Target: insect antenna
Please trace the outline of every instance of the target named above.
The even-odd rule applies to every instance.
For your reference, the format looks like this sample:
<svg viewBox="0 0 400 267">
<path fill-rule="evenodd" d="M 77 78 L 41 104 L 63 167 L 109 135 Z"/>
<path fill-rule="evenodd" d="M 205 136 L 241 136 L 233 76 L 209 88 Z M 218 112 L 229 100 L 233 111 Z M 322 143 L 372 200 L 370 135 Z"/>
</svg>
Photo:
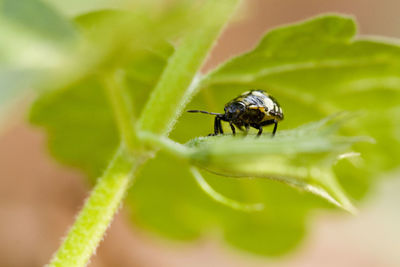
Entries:
<svg viewBox="0 0 400 267">
<path fill-rule="evenodd" d="M 210 112 L 199 110 L 187 110 L 187 112 L 194 113 L 202 113 L 212 115 L 223 115 L 225 114 L 217 113 Z"/>
</svg>

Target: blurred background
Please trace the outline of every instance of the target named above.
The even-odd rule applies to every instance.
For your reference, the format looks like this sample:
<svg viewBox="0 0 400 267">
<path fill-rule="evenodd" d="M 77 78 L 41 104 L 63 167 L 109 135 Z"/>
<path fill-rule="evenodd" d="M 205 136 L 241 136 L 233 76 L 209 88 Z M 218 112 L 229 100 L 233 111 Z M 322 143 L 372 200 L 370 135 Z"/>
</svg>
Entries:
<svg viewBox="0 0 400 267">
<path fill-rule="evenodd" d="M 206 237 L 191 243 L 182 243 L 164 240 L 150 233 L 133 228 L 124 219 L 124 210 L 119 213 L 89 266 L 235 266 L 389 266 L 400 266 L 400 214 L 398 206 L 400 202 L 400 174 L 397 172 L 380 184 L 366 199 L 360 209 L 359 215 L 353 216 L 340 212 L 316 212 L 309 222 L 308 234 L 301 244 L 295 250 L 281 258 L 270 259 L 245 253 L 229 247 L 215 237 Z M 74 220 L 75 215 L 82 205 L 90 188 L 79 172 L 64 167 L 51 158 L 47 151 L 44 133 L 26 123 L 26 106 L 21 104 L 13 112 L 0 138 L 0 266 L 43 266 L 59 246 L 62 237 Z M 395 0 L 355 0 L 351 1 L 341 0 L 331 1 L 309 0 L 248 0 L 243 2 L 236 17 L 220 38 L 204 68 L 206 70 L 236 54 L 241 53 L 252 48 L 266 31 L 279 25 L 289 23 L 322 13 L 336 12 L 353 15 L 358 20 L 360 35 L 377 35 L 400 38 L 400 17 L 398 13 L 400 2 Z"/>
</svg>

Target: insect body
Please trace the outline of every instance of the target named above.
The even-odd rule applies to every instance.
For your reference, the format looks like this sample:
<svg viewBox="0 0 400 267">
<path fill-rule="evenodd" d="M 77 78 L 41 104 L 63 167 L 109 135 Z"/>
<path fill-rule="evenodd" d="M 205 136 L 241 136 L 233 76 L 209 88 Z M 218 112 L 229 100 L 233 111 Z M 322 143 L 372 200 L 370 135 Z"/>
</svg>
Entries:
<svg viewBox="0 0 400 267">
<path fill-rule="evenodd" d="M 226 104 L 224 109 L 225 113 L 215 113 L 198 110 L 190 110 L 187 112 L 197 112 L 215 115 L 214 130 L 214 135 L 223 134 L 223 131 L 221 121 L 229 122 L 231 128 L 234 135 L 236 133 L 235 126 L 240 130 L 244 130 L 248 133 L 250 126 L 258 130 L 258 136 L 260 136 L 263 130 L 263 126 L 274 124 L 274 128 L 271 135 L 275 135 L 277 129 L 277 125 L 279 121 L 283 120 L 284 116 L 281 108 L 277 101 L 263 90 L 252 90 L 244 93 L 234 99 Z"/>
</svg>

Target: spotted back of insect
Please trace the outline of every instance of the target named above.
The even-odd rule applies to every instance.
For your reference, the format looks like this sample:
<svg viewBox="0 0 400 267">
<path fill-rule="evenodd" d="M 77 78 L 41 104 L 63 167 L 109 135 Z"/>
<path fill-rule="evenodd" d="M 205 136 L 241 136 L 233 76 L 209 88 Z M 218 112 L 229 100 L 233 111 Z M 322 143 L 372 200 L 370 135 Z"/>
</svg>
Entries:
<svg viewBox="0 0 400 267">
<path fill-rule="evenodd" d="M 228 103 L 226 104 L 225 109 L 229 109 L 232 105 L 239 106 L 235 103 L 240 103 L 246 109 L 254 110 L 258 110 L 265 114 L 263 120 L 275 119 L 279 121 L 283 119 L 284 117 L 282 109 L 276 99 L 274 98 L 266 92 L 262 90 L 251 90 L 245 92 Z"/>
</svg>

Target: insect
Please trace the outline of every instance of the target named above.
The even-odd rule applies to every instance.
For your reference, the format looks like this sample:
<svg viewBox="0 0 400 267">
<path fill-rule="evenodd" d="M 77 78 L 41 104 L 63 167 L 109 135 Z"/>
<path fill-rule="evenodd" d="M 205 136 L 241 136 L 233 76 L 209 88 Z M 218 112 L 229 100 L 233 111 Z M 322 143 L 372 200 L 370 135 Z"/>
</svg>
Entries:
<svg viewBox="0 0 400 267">
<path fill-rule="evenodd" d="M 229 122 L 233 135 L 236 133 L 235 126 L 240 130 L 245 130 L 246 135 L 251 126 L 252 127 L 258 130 L 257 136 L 261 136 L 264 126 L 275 124 L 272 133 L 272 137 L 276 133 L 278 122 L 284 119 L 284 117 L 282 109 L 276 100 L 269 94 L 262 90 L 252 90 L 243 93 L 226 104 L 224 110 L 225 113 L 216 113 L 199 110 L 188 110 L 188 112 L 197 113 L 203 113 L 213 115 L 215 115 L 214 127 L 214 131 L 213 135 L 223 134 L 223 131 L 221 121 Z"/>
</svg>

